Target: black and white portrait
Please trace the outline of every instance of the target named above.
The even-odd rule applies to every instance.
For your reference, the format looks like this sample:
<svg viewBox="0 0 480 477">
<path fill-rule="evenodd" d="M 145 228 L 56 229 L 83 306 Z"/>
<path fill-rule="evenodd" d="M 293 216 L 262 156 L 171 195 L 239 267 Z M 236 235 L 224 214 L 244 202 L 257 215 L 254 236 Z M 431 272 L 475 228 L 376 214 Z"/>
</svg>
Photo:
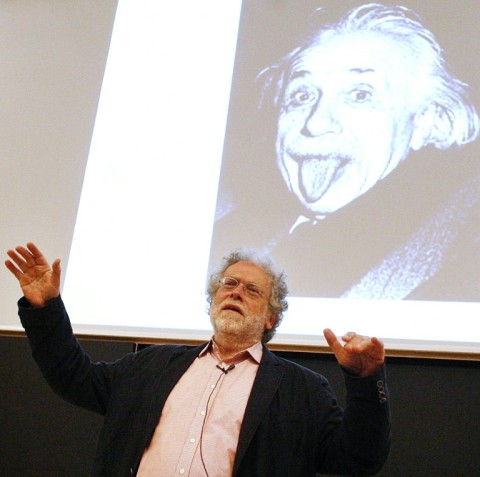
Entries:
<svg viewBox="0 0 480 477">
<path fill-rule="evenodd" d="M 245 0 L 242 11 L 210 258 L 212 264 L 233 247 L 253 247 L 269 252 L 286 270 L 292 296 L 405 300 L 480 301 L 480 162 L 477 137 L 479 133 L 479 66 L 470 45 L 474 43 L 475 17 L 464 11 L 457 13 L 453 2 L 394 2 L 374 3 L 342 1 L 261 2 Z M 268 10 L 275 9 L 275 24 L 267 29 Z"/>
</svg>

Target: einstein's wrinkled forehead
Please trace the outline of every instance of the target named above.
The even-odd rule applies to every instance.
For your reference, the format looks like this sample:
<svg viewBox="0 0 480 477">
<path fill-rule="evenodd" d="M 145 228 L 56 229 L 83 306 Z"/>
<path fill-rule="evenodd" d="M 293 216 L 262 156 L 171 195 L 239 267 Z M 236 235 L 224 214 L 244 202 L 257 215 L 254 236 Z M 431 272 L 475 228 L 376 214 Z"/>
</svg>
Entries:
<svg viewBox="0 0 480 477">
<path fill-rule="evenodd" d="M 405 88 L 409 88 L 409 97 L 416 101 L 424 98 L 427 91 L 430 76 L 423 63 L 407 41 L 400 41 L 397 37 L 380 32 L 368 31 L 361 31 L 346 33 L 340 33 L 332 31 L 326 31 L 316 37 L 312 43 L 298 50 L 292 57 L 288 68 L 287 79 L 289 83 L 300 78 L 309 78 L 320 83 L 327 82 L 339 85 L 351 82 L 368 81 L 384 87 L 392 94 L 402 94 Z"/>
</svg>

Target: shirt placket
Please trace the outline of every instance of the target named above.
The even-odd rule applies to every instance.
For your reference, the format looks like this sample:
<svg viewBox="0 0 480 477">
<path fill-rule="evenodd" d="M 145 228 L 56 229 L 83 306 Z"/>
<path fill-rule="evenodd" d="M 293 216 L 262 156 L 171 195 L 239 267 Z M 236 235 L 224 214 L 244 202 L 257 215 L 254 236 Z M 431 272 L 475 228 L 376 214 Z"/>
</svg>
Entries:
<svg viewBox="0 0 480 477">
<path fill-rule="evenodd" d="M 200 443 L 205 420 L 206 420 L 208 411 L 218 391 L 219 386 L 223 378 L 224 372 L 215 367 L 208 381 L 195 413 L 195 416 L 190 426 L 177 466 L 176 475 L 181 477 L 189 475 L 195 453 Z"/>
</svg>

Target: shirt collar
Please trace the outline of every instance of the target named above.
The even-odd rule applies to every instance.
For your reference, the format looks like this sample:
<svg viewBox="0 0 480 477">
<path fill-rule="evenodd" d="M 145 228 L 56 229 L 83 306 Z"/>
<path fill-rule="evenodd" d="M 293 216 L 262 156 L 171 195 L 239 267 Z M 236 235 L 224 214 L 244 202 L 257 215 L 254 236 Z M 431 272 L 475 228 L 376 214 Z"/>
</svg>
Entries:
<svg viewBox="0 0 480 477">
<path fill-rule="evenodd" d="M 238 352 L 234 357 L 233 362 L 237 362 L 242 361 L 245 357 L 249 356 L 258 364 L 260 364 L 262 358 L 263 352 L 263 344 L 259 341 L 250 347 L 244 350 Z M 218 348 L 215 342 L 213 336 L 199 354 L 199 357 L 203 357 L 206 353 L 210 352 L 220 360 L 220 356 L 218 352 Z"/>
</svg>

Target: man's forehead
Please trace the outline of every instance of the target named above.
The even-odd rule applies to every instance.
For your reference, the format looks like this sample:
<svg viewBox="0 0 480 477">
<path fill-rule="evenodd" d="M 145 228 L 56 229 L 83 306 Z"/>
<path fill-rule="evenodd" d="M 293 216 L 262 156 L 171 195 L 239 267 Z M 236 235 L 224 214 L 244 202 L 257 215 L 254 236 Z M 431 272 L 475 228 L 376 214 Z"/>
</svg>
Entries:
<svg viewBox="0 0 480 477">
<path fill-rule="evenodd" d="M 259 265 L 252 262 L 246 261 L 240 261 L 231 265 L 225 270 L 224 275 L 230 275 L 236 278 L 239 277 L 244 279 L 248 281 L 258 282 L 259 281 L 268 281 L 269 277 L 267 273 L 264 268 Z"/>
</svg>

